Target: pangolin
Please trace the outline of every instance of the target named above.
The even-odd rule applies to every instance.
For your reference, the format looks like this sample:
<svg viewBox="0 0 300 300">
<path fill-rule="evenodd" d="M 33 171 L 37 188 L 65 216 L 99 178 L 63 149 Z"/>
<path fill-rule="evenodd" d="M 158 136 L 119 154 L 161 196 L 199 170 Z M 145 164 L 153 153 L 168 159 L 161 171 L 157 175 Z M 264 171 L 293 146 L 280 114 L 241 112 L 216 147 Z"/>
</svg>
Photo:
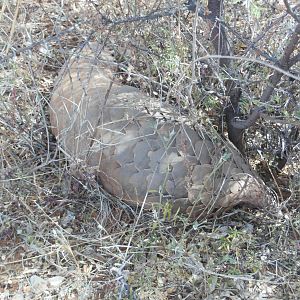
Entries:
<svg viewBox="0 0 300 300">
<path fill-rule="evenodd" d="M 84 165 L 88 171 L 93 174 L 107 192 L 127 203 L 149 209 L 155 206 L 159 208 L 169 207 L 173 213 L 181 212 L 193 218 L 214 214 L 242 203 L 257 207 L 267 206 L 270 200 L 270 193 L 262 181 L 233 146 L 216 135 L 210 135 L 204 130 L 196 130 L 188 122 L 176 119 L 162 117 L 157 108 L 158 99 L 151 98 L 137 88 L 123 84 L 115 77 L 116 65 L 109 51 L 101 46 L 85 46 L 81 54 L 70 59 L 62 69 L 57 79 L 50 102 L 50 120 L 51 128 L 58 142 L 68 156 Z"/>
</svg>

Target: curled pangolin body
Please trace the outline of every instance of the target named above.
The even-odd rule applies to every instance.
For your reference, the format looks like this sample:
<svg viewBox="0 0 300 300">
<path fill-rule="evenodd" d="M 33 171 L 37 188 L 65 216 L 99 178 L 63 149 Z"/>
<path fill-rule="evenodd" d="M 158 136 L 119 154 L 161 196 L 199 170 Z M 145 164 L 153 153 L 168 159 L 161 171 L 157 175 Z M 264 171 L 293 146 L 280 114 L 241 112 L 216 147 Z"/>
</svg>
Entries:
<svg viewBox="0 0 300 300">
<path fill-rule="evenodd" d="M 136 88 L 120 84 L 113 76 L 113 57 L 105 49 L 101 53 L 101 60 L 96 60 L 92 50 L 86 50 L 80 57 L 71 59 L 59 75 L 50 103 L 50 121 L 52 130 L 61 146 L 69 156 L 83 162 L 88 170 L 96 175 L 99 181 L 108 192 L 128 203 L 141 205 L 146 208 L 150 208 L 154 205 L 163 205 L 170 204 L 173 212 L 180 211 L 194 217 L 206 215 L 222 209 L 232 207 L 242 202 L 255 206 L 265 206 L 268 202 L 268 190 L 234 147 L 224 142 L 221 138 L 213 139 L 203 132 L 198 133 L 186 123 L 158 117 L 148 111 L 156 111 L 155 104 L 159 101 L 149 97 Z"/>
</svg>

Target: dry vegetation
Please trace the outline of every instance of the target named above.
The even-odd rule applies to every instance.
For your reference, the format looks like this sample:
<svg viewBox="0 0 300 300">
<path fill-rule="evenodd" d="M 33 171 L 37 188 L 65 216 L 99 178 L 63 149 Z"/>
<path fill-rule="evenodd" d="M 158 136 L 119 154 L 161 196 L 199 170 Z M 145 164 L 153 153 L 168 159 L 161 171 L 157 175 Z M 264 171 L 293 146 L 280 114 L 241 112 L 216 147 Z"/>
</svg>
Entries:
<svg viewBox="0 0 300 300">
<path fill-rule="evenodd" d="M 236 209 L 220 218 L 193 223 L 179 216 L 173 220 L 152 212 L 135 212 L 99 189 L 92 188 L 89 181 L 80 181 L 69 175 L 71 167 L 57 148 L 48 126 L 47 106 L 57 72 L 68 57 L 86 40 L 97 40 L 118 51 L 124 72 L 119 75 L 125 81 L 142 88 L 146 92 L 185 108 L 193 106 L 192 112 L 205 124 L 218 125 L 222 102 L 222 78 L 213 61 L 197 62 L 197 58 L 214 52 L 207 38 L 209 31 L 204 21 L 185 11 L 173 17 L 161 17 L 156 20 L 128 22 L 112 25 L 104 24 L 105 19 L 124 20 L 133 15 L 138 16 L 169 7 L 164 1 L 107 1 L 3 0 L 0 9 L 0 41 L 2 50 L 0 71 L 0 299 L 222 299 L 299 299 L 300 291 L 300 219 L 297 192 L 299 188 L 299 144 L 295 146 L 288 163 L 276 182 L 269 182 L 274 188 L 280 186 L 278 213 L 269 214 L 261 211 Z M 283 6 L 273 5 L 271 0 L 262 1 L 229 2 L 227 9 L 227 21 L 243 36 L 240 40 L 230 33 L 230 40 L 235 46 L 236 55 L 260 59 L 253 48 L 241 41 L 256 41 L 255 46 L 278 57 L 294 25 L 293 19 L 286 15 Z M 270 72 L 269 68 L 243 60 L 236 60 L 243 86 L 244 110 L 256 105 Z M 253 149 L 263 147 L 267 149 L 276 144 L 282 131 L 289 130 L 288 126 L 269 121 L 248 131 L 248 151 L 254 165 L 259 161 L 269 166 L 272 156 L 267 152 L 261 152 L 264 159 Z M 278 88 L 268 108 L 270 114 L 279 113 L 288 119 L 299 120 L 299 81 L 284 80 Z M 131 50 L 130 56 L 123 55 L 126 48 Z M 196 58 L 190 56 L 197 45 Z M 200 75 L 202 81 L 195 84 Z"/>
</svg>

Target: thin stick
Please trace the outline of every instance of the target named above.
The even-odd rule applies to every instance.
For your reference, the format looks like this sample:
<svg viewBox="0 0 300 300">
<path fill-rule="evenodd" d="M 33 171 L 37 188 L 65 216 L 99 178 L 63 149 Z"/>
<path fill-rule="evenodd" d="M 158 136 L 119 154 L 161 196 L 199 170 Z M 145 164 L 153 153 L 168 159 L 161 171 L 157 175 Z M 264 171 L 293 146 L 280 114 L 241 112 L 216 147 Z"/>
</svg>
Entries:
<svg viewBox="0 0 300 300">
<path fill-rule="evenodd" d="M 11 46 L 11 42 L 14 34 L 17 20 L 19 9 L 21 1 L 22 0 L 17 0 L 17 3 L 15 12 L 14 17 L 11 28 L 9 38 L 5 52 L 6 56 L 7 55 Z"/>
</svg>

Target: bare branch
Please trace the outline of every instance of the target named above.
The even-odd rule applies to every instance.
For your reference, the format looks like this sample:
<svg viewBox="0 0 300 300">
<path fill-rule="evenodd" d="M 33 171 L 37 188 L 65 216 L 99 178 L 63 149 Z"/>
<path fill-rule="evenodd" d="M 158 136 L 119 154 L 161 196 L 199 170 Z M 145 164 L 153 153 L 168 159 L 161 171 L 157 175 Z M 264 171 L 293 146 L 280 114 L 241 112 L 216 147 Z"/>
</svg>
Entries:
<svg viewBox="0 0 300 300">
<path fill-rule="evenodd" d="M 290 59 L 289 67 L 293 66 L 294 65 L 298 62 L 300 61 L 300 53 L 297 54 Z"/>
<path fill-rule="evenodd" d="M 280 67 L 261 60 L 251 58 L 240 56 L 225 56 L 225 57 L 221 55 L 207 55 L 197 59 L 197 61 L 201 61 L 215 58 L 219 58 L 223 57 L 232 60 L 242 60 L 257 63 L 263 65 L 272 69 L 278 72 L 281 72 L 282 74 L 294 79 L 300 81 L 300 77 L 297 76 L 287 71 Z M 295 60 L 300 58 L 300 55 L 296 55 L 293 59 Z"/>
<path fill-rule="evenodd" d="M 300 36 L 300 23 L 298 23 L 293 34 L 292 35 L 281 59 L 280 58 L 279 66 L 273 66 L 274 72 L 270 78 L 269 83 L 263 92 L 261 98 L 261 102 L 266 103 L 268 102 L 275 88 L 284 74 L 288 76 L 297 80 L 300 80 L 300 78 L 295 76 L 288 72 L 287 71 L 291 65 L 290 59 L 292 54 L 297 47 L 299 42 Z M 240 121 L 237 122 L 234 118 L 231 123 L 233 127 L 240 129 L 246 129 L 254 125 L 257 120 L 261 115 L 265 107 L 259 107 L 251 113 L 250 113 L 246 120 Z"/>
<path fill-rule="evenodd" d="M 296 127 L 300 127 L 300 120 L 287 119 L 285 120 L 281 118 L 276 117 L 272 117 L 265 113 L 265 107 L 261 106 L 263 107 L 258 107 L 252 110 L 247 119 L 248 120 L 233 120 L 232 122 L 233 126 L 239 129 L 247 129 L 254 125 L 256 121 L 260 118 L 264 119 L 264 120 L 279 124 L 287 124 L 292 125 Z"/>
<path fill-rule="evenodd" d="M 26 47 L 21 48 L 13 49 L 13 53 L 11 54 L 0 57 L 0 64 L 2 64 L 6 62 L 10 59 L 14 57 L 19 54 L 29 51 L 33 50 L 34 48 L 39 46 L 45 44 L 49 43 L 53 41 L 59 41 L 59 39 L 63 36 L 68 34 L 74 31 L 76 31 L 76 26 L 72 26 L 74 27 L 67 28 L 67 29 L 60 32 L 55 35 L 50 36 L 39 41 L 34 42 L 30 45 Z M 12 46 L 11 49 L 13 48 Z"/>
<path fill-rule="evenodd" d="M 283 70 L 288 70 L 289 66 L 290 58 L 295 49 L 297 49 L 297 46 L 299 42 L 300 34 L 300 23 L 298 23 L 293 34 L 292 35 L 281 59 L 280 58 L 279 67 Z M 275 70 L 275 71 L 270 78 L 268 86 L 266 88 L 263 93 L 261 97 L 261 101 L 265 103 L 268 102 L 275 88 L 283 75 L 282 71 Z M 295 77 L 291 76 L 289 76 L 293 78 Z"/>
<path fill-rule="evenodd" d="M 300 19 L 298 15 L 294 12 L 290 6 L 290 3 L 289 5 L 288 0 L 283 0 L 286 7 L 287 11 L 295 20 L 296 21 L 299 23 L 300 23 Z"/>
<path fill-rule="evenodd" d="M 201 7 L 198 10 L 198 16 L 199 16 L 204 19 L 208 19 L 213 21 L 217 20 L 217 22 L 230 32 L 241 41 L 250 48 L 255 50 L 258 54 L 272 62 L 276 64 L 278 63 L 278 60 L 274 57 L 270 56 L 267 52 L 262 50 L 255 46 L 255 44 L 249 44 L 249 42 L 241 35 L 225 22 L 218 18 L 214 18 L 211 14 L 209 15 L 205 15 L 205 11 L 203 7 L 199 6 Z M 196 10 L 196 5 L 194 0 L 189 0 L 186 7 L 190 11 L 195 12 Z M 266 29 L 265 27 L 264 33 L 274 26 L 276 26 L 276 23 L 278 23 L 282 22 L 282 18 L 278 19 L 275 23 L 273 21 Z M 257 39 L 255 43 L 257 43 L 262 37 L 262 36 L 258 39 Z"/>
<path fill-rule="evenodd" d="M 171 7 L 167 9 L 156 12 L 143 16 L 139 16 L 129 17 L 125 19 L 112 20 L 102 14 L 101 13 L 101 17 L 103 22 L 100 26 L 114 26 L 127 23 L 140 22 L 144 22 L 164 17 L 171 16 L 183 11 L 189 11 L 188 7 L 184 6 L 182 7 Z M 24 53 L 28 51 L 32 51 L 36 47 L 54 41 L 58 41 L 62 37 L 68 34 L 77 30 L 77 26 L 72 26 L 54 35 L 52 35 L 42 40 L 33 42 L 32 44 L 26 47 L 20 48 L 16 48 L 10 47 L 13 53 L 3 56 L 0 55 L 0 65 L 19 54 Z M 91 36 L 95 33 L 96 29 L 91 32 L 89 36 Z M 204 14 L 201 16 L 204 18 Z M 200 9 L 199 12 L 200 15 Z"/>
<path fill-rule="evenodd" d="M 229 75 L 232 71 L 231 64 L 231 51 L 229 43 L 226 34 L 225 28 L 221 23 L 223 12 L 223 0 L 208 0 L 208 9 L 209 13 L 208 16 L 209 24 L 211 28 L 211 41 L 213 45 L 218 57 L 220 58 L 219 63 L 220 67 L 224 68 Z M 232 126 L 232 121 L 239 116 L 239 103 L 241 95 L 241 90 L 238 84 L 233 79 L 229 79 L 225 81 L 226 93 L 229 98 L 225 111 L 228 135 L 229 138 L 236 147 L 244 154 L 243 130 L 236 128 Z"/>
<path fill-rule="evenodd" d="M 233 119 L 231 123 L 235 128 L 244 130 L 253 126 L 256 122 L 261 116 L 264 111 L 265 113 L 265 107 L 258 107 L 254 109 L 253 110 L 248 116 L 246 120 Z"/>
<path fill-rule="evenodd" d="M 208 9 L 211 13 L 207 16 L 211 22 L 211 40 L 215 49 L 217 55 L 221 55 L 220 60 L 220 67 L 224 67 L 228 69 L 230 66 L 230 60 L 226 57 L 231 55 L 229 43 L 226 34 L 225 29 L 220 22 L 222 12 L 223 0 L 209 0 L 208 3 Z"/>
</svg>

